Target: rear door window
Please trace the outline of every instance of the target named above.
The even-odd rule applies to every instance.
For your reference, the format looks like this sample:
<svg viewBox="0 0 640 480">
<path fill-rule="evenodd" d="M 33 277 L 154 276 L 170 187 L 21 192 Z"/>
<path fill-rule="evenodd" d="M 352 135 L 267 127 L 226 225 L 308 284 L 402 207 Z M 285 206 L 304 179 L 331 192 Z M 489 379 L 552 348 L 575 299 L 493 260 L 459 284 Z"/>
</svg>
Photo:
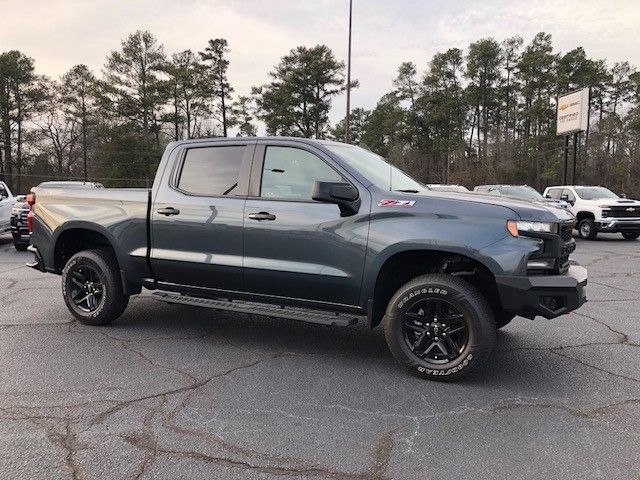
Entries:
<svg viewBox="0 0 640 480">
<path fill-rule="evenodd" d="M 187 149 L 176 186 L 181 190 L 190 194 L 204 196 L 219 196 L 232 195 L 237 186 L 241 167 L 246 146 L 217 146 Z"/>
</svg>

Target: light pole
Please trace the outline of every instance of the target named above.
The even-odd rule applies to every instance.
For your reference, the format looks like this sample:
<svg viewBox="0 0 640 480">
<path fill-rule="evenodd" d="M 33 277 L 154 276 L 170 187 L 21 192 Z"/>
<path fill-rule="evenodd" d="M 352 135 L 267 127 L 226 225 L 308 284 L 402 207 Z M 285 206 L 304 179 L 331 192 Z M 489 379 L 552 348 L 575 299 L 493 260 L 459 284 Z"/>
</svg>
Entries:
<svg viewBox="0 0 640 480">
<path fill-rule="evenodd" d="M 345 143 L 350 143 L 350 101 L 351 79 L 351 49 L 352 27 L 352 6 L 353 0 L 349 0 L 349 18 L 348 41 L 347 75 L 346 102 L 345 134 Z"/>
</svg>

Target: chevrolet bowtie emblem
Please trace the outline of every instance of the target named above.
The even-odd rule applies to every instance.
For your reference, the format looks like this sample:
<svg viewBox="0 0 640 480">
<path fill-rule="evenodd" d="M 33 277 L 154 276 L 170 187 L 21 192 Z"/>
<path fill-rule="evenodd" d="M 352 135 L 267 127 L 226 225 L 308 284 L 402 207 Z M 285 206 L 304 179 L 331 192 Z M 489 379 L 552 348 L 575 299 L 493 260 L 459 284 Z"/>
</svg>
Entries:
<svg viewBox="0 0 640 480">
<path fill-rule="evenodd" d="M 634 212 L 635 210 L 635 208 L 631 207 L 630 207 L 625 210 L 628 212 Z"/>
</svg>

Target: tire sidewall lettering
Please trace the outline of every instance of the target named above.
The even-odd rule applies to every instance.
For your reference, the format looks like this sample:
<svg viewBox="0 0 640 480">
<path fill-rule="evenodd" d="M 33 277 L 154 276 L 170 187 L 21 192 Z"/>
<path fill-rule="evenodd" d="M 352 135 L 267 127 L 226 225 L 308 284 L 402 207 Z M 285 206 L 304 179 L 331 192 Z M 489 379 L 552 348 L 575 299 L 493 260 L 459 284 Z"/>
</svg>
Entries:
<svg viewBox="0 0 640 480">
<path fill-rule="evenodd" d="M 422 374 L 432 375 L 437 376 L 446 376 L 454 374 L 460 371 L 466 367 L 473 358 L 473 354 L 470 352 L 460 364 L 450 368 L 446 369 L 433 369 L 420 366 L 417 367 L 417 371 Z"/>
<path fill-rule="evenodd" d="M 398 303 L 397 306 L 398 309 L 402 309 L 406 305 L 408 301 L 420 295 L 440 295 L 445 296 L 449 293 L 446 289 L 438 287 L 422 287 L 424 288 L 414 290 L 403 296 Z"/>
</svg>

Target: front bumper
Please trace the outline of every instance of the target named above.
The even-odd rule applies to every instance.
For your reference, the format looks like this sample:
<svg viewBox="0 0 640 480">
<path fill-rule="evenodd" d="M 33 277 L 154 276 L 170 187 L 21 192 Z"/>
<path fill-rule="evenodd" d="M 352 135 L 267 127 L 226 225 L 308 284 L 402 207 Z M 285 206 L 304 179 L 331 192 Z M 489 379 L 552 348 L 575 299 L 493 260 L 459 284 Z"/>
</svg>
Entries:
<svg viewBox="0 0 640 480">
<path fill-rule="evenodd" d="M 621 232 L 634 231 L 640 231 L 640 218 L 629 219 L 619 218 L 606 218 L 595 222 L 596 226 L 599 231 L 617 233 Z"/>
<path fill-rule="evenodd" d="M 45 272 L 46 270 L 44 263 L 44 259 L 36 247 L 31 244 L 26 250 L 34 254 L 34 261 L 26 264 L 27 267 L 33 268 L 41 272 Z"/>
<path fill-rule="evenodd" d="M 576 265 L 570 265 L 566 273 L 561 275 L 517 276 L 496 276 L 496 283 L 502 308 L 515 314 L 529 318 L 539 315 L 549 319 L 568 313 L 578 308 L 587 301 L 586 295 L 587 275 L 586 268 Z"/>
<path fill-rule="evenodd" d="M 10 220 L 11 232 L 14 237 L 18 237 L 22 240 L 26 240 L 28 242 L 30 237 L 27 223 L 26 218 L 26 214 L 19 214 L 11 213 Z"/>
</svg>

